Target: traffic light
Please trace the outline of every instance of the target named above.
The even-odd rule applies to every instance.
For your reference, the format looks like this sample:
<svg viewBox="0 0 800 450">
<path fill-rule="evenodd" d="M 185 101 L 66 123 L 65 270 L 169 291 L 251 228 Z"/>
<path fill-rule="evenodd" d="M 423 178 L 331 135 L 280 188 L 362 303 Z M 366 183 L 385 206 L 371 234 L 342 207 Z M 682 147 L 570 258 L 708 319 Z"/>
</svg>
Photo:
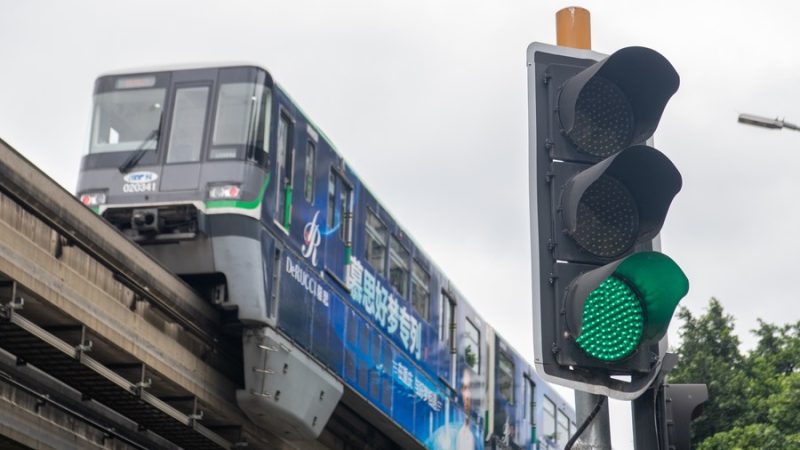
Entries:
<svg viewBox="0 0 800 450">
<path fill-rule="evenodd" d="M 673 370 L 678 361 L 677 354 L 667 353 L 658 376 L 645 393 L 631 402 L 632 409 L 634 449 L 643 449 L 660 448 L 674 450 L 691 450 L 691 423 L 703 413 L 703 405 L 708 399 L 707 384 L 669 384 L 664 382 L 665 377 Z"/>
<path fill-rule="evenodd" d="M 691 422 L 702 414 L 704 404 L 708 399 L 708 390 L 706 384 L 664 384 L 664 390 L 668 448 L 675 450 L 691 450 Z"/>
<path fill-rule="evenodd" d="M 537 368 L 545 379 L 580 390 L 627 400 L 640 396 L 657 374 L 665 349 L 661 342 L 678 303 L 688 290 L 688 280 L 675 261 L 653 248 L 671 203 L 683 184 L 680 173 L 665 155 L 648 145 L 669 99 L 679 88 L 679 75 L 661 54 L 643 47 L 627 47 L 607 56 L 593 52 L 534 43 L 528 48 L 532 250 L 533 255 L 535 350 Z"/>
</svg>

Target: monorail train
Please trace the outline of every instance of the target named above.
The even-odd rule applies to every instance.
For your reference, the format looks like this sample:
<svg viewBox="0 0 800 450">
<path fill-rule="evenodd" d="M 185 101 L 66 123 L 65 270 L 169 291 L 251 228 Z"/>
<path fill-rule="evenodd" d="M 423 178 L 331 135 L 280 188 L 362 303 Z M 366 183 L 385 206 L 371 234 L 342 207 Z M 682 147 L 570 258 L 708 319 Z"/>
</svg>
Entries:
<svg viewBox="0 0 800 450">
<path fill-rule="evenodd" d="M 243 343 L 242 385 L 236 395 L 240 407 L 253 421 L 291 441 L 317 438 L 341 402 L 399 447 L 440 449 L 561 448 L 574 430 L 574 411 L 480 316 L 370 192 L 321 131 L 304 114 L 264 69 L 250 65 L 227 66 L 140 70 L 102 76 L 96 80 L 89 152 L 82 158 L 77 197 L 237 319 Z"/>
</svg>

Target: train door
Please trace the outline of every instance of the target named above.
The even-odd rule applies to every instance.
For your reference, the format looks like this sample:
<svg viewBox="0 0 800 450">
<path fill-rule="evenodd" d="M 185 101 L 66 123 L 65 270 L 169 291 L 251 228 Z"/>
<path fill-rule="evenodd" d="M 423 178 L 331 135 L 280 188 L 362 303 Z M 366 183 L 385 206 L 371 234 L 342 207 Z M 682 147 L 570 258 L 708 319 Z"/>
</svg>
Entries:
<svg viewBox="0 0 800 450">
<path fill-rule="evenodd" d="M 276 193 L 274 220 L 288 233 L 290 228 L 293 188 L 294 144 L 294 119 L 282 108 L 279 117 L 277 132 L 276 161 L 275 171 Z"/>
<path fill-rule="evenodd" d="M 281 274 L 284 267 L 282 263 L 283 247 L 278 240 L 274 240 L 264 231 L 262 231 L 261 241 L 262 249 L 262 264 L 263 276 L 265 280 L 266 300 L 266 311 L 269 319 L 275 320 L 279 306 Z"/>
<path fill-rule="evenodd" d="M 166 140 L 166 152 L 160 187 L 160 191 L 195 191 L 199 189 L 201 167 L 210 115 L 213 83 L 216 75 L 216 70 L 203 70 L 199 71 L 175 72 L 172 79 L 172 94 Z"/>
<path fill-rule="evenodd" d="M 353 200 L 353 186 L 338 168 L 332 165 L 328 179 L 325 234 L 325 269 L 335 277 L 341 284 L 345 285 L 346 266 L 349 262 L 350 253 L 352 246 Z"/>
</svg>

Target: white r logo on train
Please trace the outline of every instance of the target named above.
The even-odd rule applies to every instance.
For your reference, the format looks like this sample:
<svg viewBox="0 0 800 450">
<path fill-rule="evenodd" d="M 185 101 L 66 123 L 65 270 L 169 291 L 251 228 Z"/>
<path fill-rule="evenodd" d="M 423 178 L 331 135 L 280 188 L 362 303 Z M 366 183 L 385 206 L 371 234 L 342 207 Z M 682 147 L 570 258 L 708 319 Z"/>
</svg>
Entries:
<svg viewBox="0 0 800 450">
<path fill-rule="evenodd" d="M 313 266 L 317 266 L 317 249 L 321 242 L 321 234 L 317 220 L 320 212 L 317 210 L 312 220 L 305 225 L 303 237 L 304 237 L 304 242 L 301 248 L 302 253 L 305 258 L 310 259 Z"/>
</svg>

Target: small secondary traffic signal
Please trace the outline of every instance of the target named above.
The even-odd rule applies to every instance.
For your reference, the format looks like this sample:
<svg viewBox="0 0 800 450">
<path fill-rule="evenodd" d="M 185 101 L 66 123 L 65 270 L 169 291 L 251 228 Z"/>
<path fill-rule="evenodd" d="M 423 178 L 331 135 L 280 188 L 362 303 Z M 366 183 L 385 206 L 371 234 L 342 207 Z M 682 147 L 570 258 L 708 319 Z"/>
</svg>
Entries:
<svg viewBox="0 0 800 450">
<path fill-rule="evenodd" d="M 535 43 L 528 50 L 529 84 L 531 191 L 531 216 L 533 256 L 536 367 L 546 379 L 577 389 L 622 399 L 631 399 L 641 394 L 656 376 L 664 350 L 658 345 L 665 334 L 675 308 L 688 289 L 688 281 L 680 268 L 666 255 L 653 251 L 653 240 L 658 235 L 672 201 L 683 185 L 680 173 L 665 155 L 648 145 L 668 101 L 679 86 L 679 75 L 661 54 L 643 47 L 624 48 L 607 57 L 590 51 L 557 47 Z"/>
<path fill-rule="evenodd" d="M 706 384 L 664 384 L 664 390 L 668 448 L 675 450 L 691 450 L 691 422 L 702 414 L 704 404 L 708 399 L 708 389 Z"/>
</svg>

